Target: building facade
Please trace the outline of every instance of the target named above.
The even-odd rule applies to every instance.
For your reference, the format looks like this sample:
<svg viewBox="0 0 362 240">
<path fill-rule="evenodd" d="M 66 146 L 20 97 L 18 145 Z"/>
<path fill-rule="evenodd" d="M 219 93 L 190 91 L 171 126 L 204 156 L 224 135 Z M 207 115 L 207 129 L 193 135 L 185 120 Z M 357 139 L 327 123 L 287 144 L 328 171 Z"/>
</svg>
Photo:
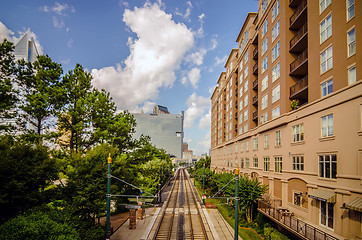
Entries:
<svg viewBox="0 0 362 240">
<path fill-rule="evenodd" d="M 302 222 L 329 236 L 339 239 L 362 238 L 362 73 L 362 52 L 358 51 L 362 36 L 362 2 L 354 0 L 260 0 L 258 12 L 249 13 L 236 40 L 239 49 L 232 49 L 225 66 L 226 70 L 221 73 L 211 99 L 211 167 L 217 171 L 233 171 L 238 164 L 241 174 L 256 178 L 270 187 L 264 199 L 277 209 L 287 209 Z"/>
<path fill-rule="evenodd" d="M 169 154 L 174 156 L 179 159 L 182 159 L 183 147 L 183 130 L 184 114 L 183 112 L 180 114 L 168 114 L 160 113 L 162 114 L 150 113 L 152 114 L 144 113 L 132 113 L 136 121 L 136 125 L 134 137 L 137 139 L 142 135 L 151 137 L 151 143 L 158 148 L 163 148 Z"/>
</svg>

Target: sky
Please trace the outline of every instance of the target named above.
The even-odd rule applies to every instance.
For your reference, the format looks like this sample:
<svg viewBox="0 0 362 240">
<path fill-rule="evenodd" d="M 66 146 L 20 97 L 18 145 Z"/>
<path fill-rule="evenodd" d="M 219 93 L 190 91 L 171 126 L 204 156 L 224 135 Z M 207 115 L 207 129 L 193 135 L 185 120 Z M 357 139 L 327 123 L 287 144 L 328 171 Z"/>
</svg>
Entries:
<svg viewBox="0 0 362 240">
<path fill-rule="evenodd" d="M 185 112 L 184 129 L 184 140 L 197 156 L 210 151 L 210 98 L 232 48 L 237 48 L 236 39 L 248 13 L 257 11 L 258 0 L 192 0 L 188 1 L 162 0 L 135 0 L 131 1 L 119 0 L 98 1 L 94 0 L 61 0 L 57 1 L 43 0 L 3 0 L 0 5 L 0 39 L 6 38 L 14 42 L 29 28 L 40 53 L 49 55 L 56 63 L 61 63 L 65 73 L 74 68 L 77 62 L 93 75 L 93 87 L 107 90 L 111 95 L 119 110 L 128 110 L 132 112 L 151 112 L 155 104 L 166 106 L 171 114 Z"/>
</svg>

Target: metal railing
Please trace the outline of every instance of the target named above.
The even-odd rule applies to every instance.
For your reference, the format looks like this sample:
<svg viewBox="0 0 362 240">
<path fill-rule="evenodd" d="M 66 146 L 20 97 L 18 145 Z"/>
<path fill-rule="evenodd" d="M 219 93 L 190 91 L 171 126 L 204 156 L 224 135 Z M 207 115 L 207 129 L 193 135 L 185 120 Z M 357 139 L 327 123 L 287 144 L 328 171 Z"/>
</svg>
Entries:
<svg viewBox="0 0 362 240">
<path fill-rule="evenodd" d="M 271 205 L 259 199 L 258 204 L 258 211 L 270 217 L 276 222 L 292 232 L 293 233 L 305 239 L 316 240 L 337 240 L 339 239 L 309 224 L 293 216 L 293 214 L 291 213 L 279 210 Z"/>
<path fill-rule="evenodd" d="M 253 95 L 253 103 L 254 105 L 257 101 L 258 103 L 258 95 L 257 93 L 254 97 Z"/>
<path fill-rule="evenodd" d="M 290 26 L 292 25 L 297 18 L 307 5 L 307 0 L 303 0 L 299 5 L 296 10 L 290 18 Z"/>
<path fill-rule="evenodd" d="M 258 67 L 258 63 L 256 63 L 253 67 L 253 74 L 257 74 Z"/>
<path fill-rule="evenodd" d="M 253 89 L 255 89 L 258 85 L 258 79 L 255 79 L 253 82 Z"/>
<path fill-rule="evenodd" d="M 290 73 L 291 73 L 305 61 L 308 59 L 308 49 L 305 50 L 299 55 L 298 56 L 290 65 Z"/>
<path fill-rule="evenodd" d="M 253 51 L 253 59 L 256 59 L 258 55 L 258 48 L 256 45 L 256 47 Z"/>
<path fill-rule="evenodd" d="M 308 86 L 308 75 L 298 81 L 297 83 L 290 87 L 290 97 L 304 88 Z"/>
<path fill-rule="evenodd" d="M 295 35 L 290 41 L 290 50 L 304 35 L 304 34 L 308 32 L 307 23 L 305 23 Z"/>
<path fill-rule="evenodd" d="M 253 114 L 253 118 L 252 119 L 254 120 L 258 118 L 258 111 L 254 111 Z"/>
</svg>

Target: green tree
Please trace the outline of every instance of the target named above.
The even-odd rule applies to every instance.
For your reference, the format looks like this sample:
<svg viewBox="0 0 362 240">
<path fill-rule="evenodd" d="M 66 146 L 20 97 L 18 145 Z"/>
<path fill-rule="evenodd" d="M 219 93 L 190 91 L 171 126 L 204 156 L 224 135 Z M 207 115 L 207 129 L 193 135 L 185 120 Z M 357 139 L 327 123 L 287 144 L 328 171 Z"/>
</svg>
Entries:
<svg viewBox="0 0 362 240">
<path fill-rule="evenodd" d="M 256 206 L 259 199 L 261 199 L 262 195 L 267 191 L 268 187 L 267 185 L 264 185 L 260 182 L 259 182 L 257 178 L 250 179 L 249 177 L 245 176 L 241 176 L 239 180 L 239 187 L 240 207 L 242 207 L 245 211 L 246 215 L 246 219 L 249 223 L 253 221 L 253 210 Z"/>
<path fill-rule="evenodd" d="M 17 141 L 9 136 L 2 136 L 0 139 L 0 210 L 1 213 L 0 222 L 2 222 L 9 218 L 14 216 L 19 212 L 24 211 L 44 201 L 44 189 L 49 185 L 51 180 L 55 180 L 57 178 L 58 170 L 53 158 L 50 158 L 47 149 L 44 147 L 31 145 L 22 141 Z"/>
<path fill-rule="evenodd" d="M 28 72 L 32 72 L 31 77 L 27 74 L 21 74 L 28 77 L 21 83 L 23 88 L 24 98 L 24 104 L 21 108 L 23 111 L 23 116 L 25 120 L 29 125 L 26 129 L 29 137 L 39 143 L 41 142 L 43 136 L 49 136 L 49 129 L 55 128 L 55 117 L 62 106 L 61 98 L 65 92 L 62 86 L 62 82 L 60 77 L 63 71 L 60 64 L 53 62 L 48 55 L 45 56 L 38 56 L 37 60 L 34 64 L 22 69 Z"/>
<path fill-rule="evenodd" d="M 16 90 L 14 89 L 13 82 L 15 74 L 15 67 L 14 56 L 12 52 L 14 48 L 13 44 L 5 39 L 0 45 L 0 119 L 13 118 L 15 113 L 10 111 L 14 107 L 17 100 L 16 94 Z M 5 121 L 1 121 L 0 126 L 0 130 L 8 130 L 10 127 L 3 124 L 1 124 Z"/>
</svg>

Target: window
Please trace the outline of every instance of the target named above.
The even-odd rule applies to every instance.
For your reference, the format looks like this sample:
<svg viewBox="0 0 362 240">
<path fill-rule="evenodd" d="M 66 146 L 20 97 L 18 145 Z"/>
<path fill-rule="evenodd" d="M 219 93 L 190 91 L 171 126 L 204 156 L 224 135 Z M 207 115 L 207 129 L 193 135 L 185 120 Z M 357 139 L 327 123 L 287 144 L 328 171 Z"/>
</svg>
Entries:
<svg viewBox="0 0 362 240">
<path fill-rule="evenodd" d="M 265 37 L 267 38 L 263 41 L 262 46 L 262 55 L 267 51 L 268 47 L 268 37 Z"/>
<path fill-rule="evenodd" d="M 278 41 L 276 45 L 273 47 L 272 52 L 272 63 L 280 54 L 280 42 Z"/>
<path fill-rule="evenodd" d="M 253 159 L 253 166 L 254 168 L 258 168 L 258 159 L 259 158 L 255 157 Z"/>
<path fill-rule="evenodd" d="M 242 97 L 243 93 L 243 87 L 240 87 L 239 94 L 240 96 L 238 97 Z"/>
<path fill-rule="evenodd" d="M 294 198 L 294 204 L 298 206 L 302 206 L 302 204 L 303 196 L 301 192 L 294 192 L 293 196 Z"/>
<path fill-rule="evenodd" d="M 244 132 L 247 132 L 248 130 L 248 124 L 245 124 L 244 128 Z"/>
<path fill-rule="evenodd" d="M 250 142 L 246 141 L 246 151 L 249 151 L 249 144 L 248 143 Z"/>
<path fill-rule="evenodd" d="M 267 18 L 262 26 L 262 36 L 260 37 L 263 37 L 266 33 L 268 30 L 268 20 Z"/>
<path fill-rule="evenodd" d="M 262 80 L 261 91 L 263 92 L 268 86 L 268 75 L 266 75 Z"/>
<path fill-rule="evenodd" d="M 348 70 L 348 84 L 352 84 L 356 82 L 356 66 L 352 66 L 354 67 L 350 67 Z"/>
<path fill-rule="evenodd" d="M 280 85 L 277 85 L 274 89 L 273 87 L 272 94 L 272 103 L 273 103 L 280 99 Z"/>
<path fill-rule="evenodd" d="M 248 31 L 246 31 L 245 34 L 245 43 L 247 43 L 248 39 Z"/>
<path fill-rule="evenodd" d="M 275 172 L 280 173 L 282 173 L 282 157 L 275 157 Z"/>
<path fill-rule="evenodd" d="M 266 94 L 266 95 L 262 97 L 262 99 L 261 110 L 265 109 L 268 105 L 268 94 Z"/>
<path fill-rule="evenodd" d="M 348 57 L 349 57 L 355 54 L 356 50 L 355 33 L 355 28 L 354 28 L 348 32 L 347 37 L 348 53 Z"/>
<path fill-rule="evenodd" d="M 245 79 L 248 75 L 248 66 L 246 66 L 244 70 L 244 77 Z"/>
<path fill-rule="evenodd" d="M 320 0 L 320 13 L 321 13 L 331 4 L 331 0 Z"/>
<path fill-rule="evenodd" d="M 240 54 L 241 54 L 243 50 L 243 44 L 244 46 L 243 41 L 243 39 L 240 43 Z"/>
<path fill-rule="evenodd" d="M 243 170 L 244 166 L 244 158 L 241 158 L 241 162 L 240 166 Z"/>
<path fill-rule="evenodd" d="M 321 89 L 321 95 L 324 96 L 331 94 L 333 91 L 333 79 L 332 79 L 328 81 L 327 81 L 323 83 L 322 82 Z"/>
<path fill-rule="evenodd" d="M 243 132 L 243 127 L 241 125 L 239 128 L 239 134 L 242 134 Z"/>
<path fill-rule="evenodd" d="M 267 148 L 269 147 L 269 134 L 266 134 L 264 137 L 264 147 Z"/>
<path fill-rule="evenodd" d="M 321 65 L 321 74 L 322 74 L 333 67 L 333 50 L 331 45 L 329 48 L 322 52 L 320 57 Z"/>
<path fill-rule="evenodd" d="M 243 152 L 243 142 L 242 144 L 241 142 L 240 147 L 241 152 Z"/>
<path fill-rule="evenodd" d="M 320 201 L 320 224 L 331 229 L 333 229 L 334 225 L 334 205 L 335 204 L 324 201 Z"/>
<path fill-rule="evenodd" d="M 273 82 L 280 77 L 280 63 L 278 63 L 272 70 L 272 82 Z"/>
<path fill-rule="evenodd" d="M 280 116 L 280 106 L 277 107 L 272 110 L 272 119 L 276 118 L 276 117 Z"/>
<path fill-rule="evenodd" d="M 332 35 L 332 15 L 330 14 L 329 16 L 320 23 L 320 43 L 322 43 Z"/>
<path fill-rule="evenodd" d="M 244 115 L 244 121 L 247 121 L 248 119 L 248 110 L 245 110 Z"/>
<path fill-rule="evenodd" d="M 242 110 L 243 106 L 243 100 L 240 100 L 240 104 L 239 102 L 240 106 L 239 104 L 239 110 Z"/>
<path fill-rule="evenodd" d="M 293 161 L 293 170 L 298 171 L 304 171 L 304 156 L 294 156 L 292 157 Z"/>
<path fill-rule="evenodd" d="M 270 158 L 269 157 L 265 157 L 264 160 L 264 171 L 269 171 L 270 165 Z"/>
<path fill-rule="evenodd" d="M 244 102 L 244 106 L 245 108 L 248 104 L 248 95 L 245 95 Z"/>
<path fill-rule="evenodd" d="M 268 0 L 262 0 L 262 14 L 266 11 L 268 4 Z"/>
<path fill-rule="evenodd" d="M 292 127 L 292 142 L 299 142 L 304 140 L 304 124 L 299 124 Z"/>
<path fill-rule="evenodd" d="M 281 144 L 281 131 L 279 130 L 280 131 L 276 131 L 276 146 L 280 146 Z"/>
<path fill-rule="evenodd" d="M 239 66 L 240 69 L 240 73 L 243 68 L 243 61 L 240 62 L 240 68 Z M 242 72 L 241 75 L 240 79 L 242 79 Z"/>
<path fill-rule="evenodd" d="M 329 155 L 320 155 L 319 158 L 319 177 L 323 178 L 336 179 L 337 169 L 337 155 L 333 154 Z"/>
<path fill-rule="evenodd" d="M 244 84 L 244 94 L 248 89 L 248 82 L 247 80 Z"/>
<path fill-rule="evenodd" d="M 280 22 L 279 20 L 273 28 L 272 31 L 272 41 L 274 41 L 280 33 Z"/>
<path fill-rule="evenodd" d="M 262 124 L 266 122 L 268 119 L 268 114 L 266 113 L 262 115 L 261 115 L 260 119 L 260 123 Z"/>
<path fill-rule="evenodd" d="M 243 120 L 243 114 L 240 114 L 239 120 L 239 124 L 241 124 Z"/>
<path fill-rule="evenodd" d="M 354 1 L 355 0 L 348 0 L 346 1 L 347 5 L 347 21 L 348 21 L 355 16 Z"/>
<path fill-rule="evenodd" d="M 333 136 L 333 114 L 332 114 L 322 117 L 322 121 L 321 125 L 322 125 L 321 129 L 322 133 L 321 132 L 322 137 L 326 137 Z"/>
<path fill-rule="evenodd" d="M 268 56 L 267 56 L 263 59 L 262 64 L 262 74 L 268 67 Z"/>
<path fill-rule="evenodd" d="M 253 141 L 253 148 L 254 150 L 258 149 L 258 138 L 254 138 Z"/>
<path fill-rule="evenodd" d="M 278 16 L 280 9 L 279 0 L 277 0 L 275 5 L 274 6 L 272 10 L 272 21 L 274 21 L 274 19 Z"/>
<path fill-rule="evenodd" d="M 238 144 L 235 144 L 235 151 L 237 154 L 238 150 Z"/>
<path fill-rule="evenodd" d="M 245 158 L 245 168 L 248 169 L 249 169 L 249 158 Z"/>
<path fill-rule="evenodd" d="M 248 59 L 248 52 L 246 52 L 244 58 L 245 65 L 247 63 Z"/>
</svg>

